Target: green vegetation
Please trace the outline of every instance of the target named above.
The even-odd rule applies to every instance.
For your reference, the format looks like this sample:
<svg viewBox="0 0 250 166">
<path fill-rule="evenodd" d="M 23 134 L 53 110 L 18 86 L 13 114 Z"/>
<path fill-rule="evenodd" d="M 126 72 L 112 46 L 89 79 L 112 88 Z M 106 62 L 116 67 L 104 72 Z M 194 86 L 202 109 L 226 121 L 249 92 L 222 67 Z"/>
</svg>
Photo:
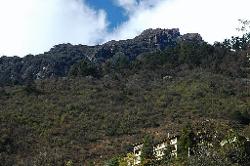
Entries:
<svg viewBox="0 0 250 166">
<path fill-rule="evenodd" d="M 195 140 L 194 141 L 194 137 L 195 139 L 194 134 L 191 126 L 189 125 L 190 126 L 186 126 L 183 130 L 179 139 L 178 140 L 178 156 L 181 157 L 186 158 L 188 157 L 189 149 L 193 149 L 196 144 Z"/>
<path fill-rule="evenodd" d="M 14 85 L 10 86 L 2 85 L 0 92 L 0 165 L 76 165 L 89 164 L 100 165 L 117 154 L 124 155 L 131 149 L 131 144 L 140 142 L 145 135 L 158 133 L 157 137 L 164 138 L 167 132 L 176 132 L 183 131 L 187 135 L 181 139 L 183 143 L 184 151 L 192 144 L 190 128 L 185 128 L 189 122 L 194 130 L 200 126 L 194 124 L 207 119 L 213 120 L 214 127 L 205 126 L 209 132 L 220 131 L 222 137 L 229 129 L 233 129 L 239 134 L 250 137 L 250 90 L 250 76 L 249 47 L 237 47 L 236 51 L 231 50 L 234 46 L 230 44 L 242 39 L 238 38 L 227 43 L 217 43 L 213 46 L 203 42 L 185 41 L 178 43 L 174 46 L 161 51 L 141 54 L 132 60 L 120 53 L 97 64 L 83 60 L 70 65 L 69 77 L 41 79 L 22 85 Z M 243 165 L 249 161 L 245 154 L 249 149 L 236 154 L 230 147 L 222 152 L 218 149 L 211 151 L 219 158 L 206 158 L 206 152 L 202 150 L 188 161 L 176 160 L 177 165 L 190 162 L 190 165 L 199 165 L 203 159 L 215 166 L 220 161 L 224 163 L 236 163 Z M 109 165 L 120 163 L 120 156 L 110 161 Z M 228 161 L 226 156 L 232 156 L 236 159 Z M 249 37 L 244 44 L 249 44 Z M 2 74 L 0 79 L 4 79 Z M 12 82 L 16 80 L 8 80 Z"/>
<path fill-rule="evenodd" d="M 90 62 L 86 60 L 82 60 L 84 61 L 81 61 L 71 66 L 73 67 L 70 68 L 69 75 L 70 76 L 78 77 L 91 76 L 98 77 L 98 70 L 97 66 L 96 66 Z"/>
<path fill-rule="evenodd" d="M 147 135 L 147 137 L 146 135 L 143 141 L 143 145 L 141 155 L 141 162 L 145 165 L 151 165 L 151 161 L 154 160 L 153 147 L 153 140 L 151 136 Z"/>
</svg>

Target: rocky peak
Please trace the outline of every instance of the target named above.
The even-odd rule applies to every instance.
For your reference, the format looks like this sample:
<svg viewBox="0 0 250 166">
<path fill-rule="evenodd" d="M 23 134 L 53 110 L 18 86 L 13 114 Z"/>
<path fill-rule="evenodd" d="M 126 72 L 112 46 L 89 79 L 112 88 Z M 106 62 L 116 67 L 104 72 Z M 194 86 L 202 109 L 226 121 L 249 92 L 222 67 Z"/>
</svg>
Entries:
<svg viewBox="0 0 250 166">
<path fill-rule="evenodd" d="M 163 36 L 167 34 L 170 35 L 175 35 L 180 36 L 180 33 L 178 28 L 168 29 L 163 29 L 159 28 L 155 29 L 149 28 L 151 29 L 147 29 L 142 32 L 138 37 L 141 36 L 147 37 L 156 36 Z"/>
<path fill-rule="evenodd" d="M 38 78 L 62 77 L 66 76 L 72 65 L 84 59 L 87 59 L 95 63 L 101 63 L 106 61 L 107 59 L 118 56 L 125 56 L 131 59 L 135 59 L 139 55 L 145 53 L 150 53 L 165 49 L 170 47 L 174 47 L 178 42 L 187 41 L 195 41 L 202 42 L 202 38 L 199 34 L 195 33 L 189 33 L 182 36 L 178 28 L 170 29 L 162 29 L 158 28 L 156 29 L 149 29 L 145 30 L 139 35 L 133 39 L 122 40 L 118 41 L 111 41 L 106 43 L 102 45 L 93 46 L 65 44 L 60 44 L 55 46 L 49 51 L 39 55 L 35 56 L 29 56 L 22 58 L 12 57 L 6 58 L 4 57 L 0 58 L 0 82 L 21 82 L 27 78 L 27 76 L 35 79 Z"/>
<path fill-rule="evenodd" d="M 143 31 L 140 35 L 135 38 L 136 39 L 140 39 L 147 40 L 151 41 L 155 43 L 158 43 L 165 40 L 175 39 L 180 36 L 180 33 L 178 28 L 170 29 L 164 29 L 159 28 L 155 29 L 148 29 Z"/>
<path fill-rule="evenodd" d="M 181 38 L 182 40 L 187 41 L 204 42 L 203 41 L 203 40 L 200 34 L 198 33 L 188 33 L 181 36 Z"/>
<path fill-rule="evenodd" d="M 181 35 L 180 34 L 179 29 L 162 29 L 158 28 L 156 29 L 150 29 L 144 30 L 141 34 L 137 36 L 133 39 L 131 39 L 116 41 L 113 40 L 106 43 L 101 46 L 97 53 L 94 57 L 94 58 L 101 59 L 111 57 L 117 53 L 122 53 L 127 56 L 131 58 L 135 58 L 137 56 L 142 53 L 149 52 L 153 52 L 157 50 L 162 50 L 166 48 L 167 47 L 175 45 L 177 40 Z"/>
</svg>

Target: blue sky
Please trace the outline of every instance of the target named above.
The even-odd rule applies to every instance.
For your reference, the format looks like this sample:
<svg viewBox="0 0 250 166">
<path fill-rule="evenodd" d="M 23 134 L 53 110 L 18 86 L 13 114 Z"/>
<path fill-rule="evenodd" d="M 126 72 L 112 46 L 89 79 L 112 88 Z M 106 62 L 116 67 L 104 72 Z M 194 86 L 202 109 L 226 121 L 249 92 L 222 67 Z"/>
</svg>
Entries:
<svg viewBox="0 0 250 166">
<path fill-rule="evenodd" d="M 236 30 L 238 23 L 237 19 L 246 19 L 250 20 L 250 11 L 249 13 L 250 0 L 0 0 L 0 56 L 4 55 L 11 56 L 17 55 L 22 56 L 29 54 L 38 54 L 48 51 L 56 44 L 66 43 L 92 45 L 101 44 L 110 40 L 120 40 L 133 38 L 144 30 L 150 28 L 179 28 L 181 34 L 190 33 L 200 33 L 204 40 L 212 44 L 216 41 L 222 41 L 226 38 L 239 34 Z"/>
<path fill-rule="evenodd" d="M 87 5 L 88 5 L 96 10 L 102 9 L 106 11 L 107 17 L 109 23 L 108 30 L 111 31 L 115 28 L 122 24 L 122 23 L 128 19 L 128 17 L 125 13 L 125 10 L 121 7 L 115 4 L 113 0 L 86 0 Z"/>
</svg>

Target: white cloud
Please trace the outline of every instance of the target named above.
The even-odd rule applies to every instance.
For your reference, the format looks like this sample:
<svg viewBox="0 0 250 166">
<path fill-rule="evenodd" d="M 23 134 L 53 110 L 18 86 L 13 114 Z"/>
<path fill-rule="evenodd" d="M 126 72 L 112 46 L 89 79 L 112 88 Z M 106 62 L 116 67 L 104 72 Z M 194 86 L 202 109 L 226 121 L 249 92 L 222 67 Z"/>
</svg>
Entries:
<svg viewBox="0 0 250 166">
<path fill-rule="evenodd" d="M 127 11 L 129 12 L 135 9 L 135 8 L 138 4 L 139 3 L 135 0 L 114 0 L 114 2 L 118 5 L 122 7 Z"/>
<path fill-rule="evenodd" d="M 131 15 L 136 12 L 139 10 L 137 9 L 144 9 L 151 8 L 157 4 L 157 3 L 161 1 L 162 0 L 113 0 L 115 3 L 116 4 L 121 7 L 125 9 L 127 13 L 125 14 Z"/>
<path fill-rule="evenodd" d="M 82 0 L 0 0 L 0 55 L 24 55 L 30 53 L 34 54 L 41 53 L 50 49 L 54 45 L 61 43 L 65 43 L 69 42 L 75 44 L 94 44 L 103 39 L 105 35 L 107 26 L 106 14 L 103 10 L 95 11 L 87 6 L 85 4 Z"/>
<path fill-rule="evenodd" d="M 150 28 L 180 28 L 182 33 L 193 32 L 197 32 L 201 34 L 205 40 L 211 43 L 215 41 L 221 41 L 225 38 L 231 37 L 231 36 L 236 34 L 237 20 L 240 18 L 246 19 L 250 19 L 250 14 L 249 10 L 250 2 L 249 0 L 162 0 L 160 1 L 155 1 L 154 7 L 149 7 L 146 5 L 138 5 L 134 12 L 130 13 L 128 21 L 123 24 L 118 28 L 116 30 L 108 39 L 122 39 L 131 38 L 138 34 L 145 29 Z M 154 1 L 144 0 L 151 3 Z"/>
<path fill-rule="evenodd" d="M 0 55 L 4 54 L 10 56 L 15 54 L 21 56 L 30 53 L 35 54 L 47 51 L 53 46 L 60 43 L 85 44 L 91 45 L 105 41 L 115 39 L 125 39 L 134 37 L 147 28 L 180 28 L 181 33 L 193 32 L 197 32 L 201 34 L 205 40 L 211 43 L 215 41 L 220 41 L 237 33 L 235 29 L 238 25 L 237 21 L 239 18 L 246 19 L 250 19 L 250 14 L 249 10 L 250 0 L 113 0 L 118 5 L 124 8 L 129 19 L 111 33 L 107 33 L 108 22 L 105 11 L 101 10 L 94 10 L 87 6 L 84 0 L 0 0 Z"/>
</svg>

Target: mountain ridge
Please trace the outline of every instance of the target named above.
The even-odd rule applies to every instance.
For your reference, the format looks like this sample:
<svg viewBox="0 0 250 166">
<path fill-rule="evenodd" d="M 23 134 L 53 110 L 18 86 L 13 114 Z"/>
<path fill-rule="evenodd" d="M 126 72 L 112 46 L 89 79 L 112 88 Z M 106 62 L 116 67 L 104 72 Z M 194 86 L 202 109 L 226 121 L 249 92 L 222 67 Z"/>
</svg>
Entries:
<svg viewBox="0 0 250 166">
<path fill-rule="evenodd" d="M 176 45 L 176 43 L 186 40 L 190 41 L 203 42 L 202 38 L 199 34 L 195 33 L 190 33 L 181 35 L 178 28 L 170 29 L 162 29 L 158 28 L 156 29 L 149 29 L 145 30 L 139 35 L 132 39 L 122 40 L 116 41 L 112 40 L 108 42 L 101 45 L 92 46 L 82 45 L 62 44 L 56 45 L 47 52 L 33 56 L 35 55 L 28 55 L 22 58 L 18 57 L 8 57 L 4 56 L 0 58 L 0 82 L 2 85 L 17 84 L 24 82 L 28 79 L 41 79 L 55 77 L 62 77 L 67 76 L 70 69 L 72 65 L 82 60 L 86 60 L 92 63 L 97 63 L 99 64 L 116 55 L 116 54 L 120 54 L 124 55 L 130 59 L 135 59 L 139 55 L 145 53 L 149 53 L 158 51 L 162 51 L 168 47 L 172 47 Z"/>
</svg>

